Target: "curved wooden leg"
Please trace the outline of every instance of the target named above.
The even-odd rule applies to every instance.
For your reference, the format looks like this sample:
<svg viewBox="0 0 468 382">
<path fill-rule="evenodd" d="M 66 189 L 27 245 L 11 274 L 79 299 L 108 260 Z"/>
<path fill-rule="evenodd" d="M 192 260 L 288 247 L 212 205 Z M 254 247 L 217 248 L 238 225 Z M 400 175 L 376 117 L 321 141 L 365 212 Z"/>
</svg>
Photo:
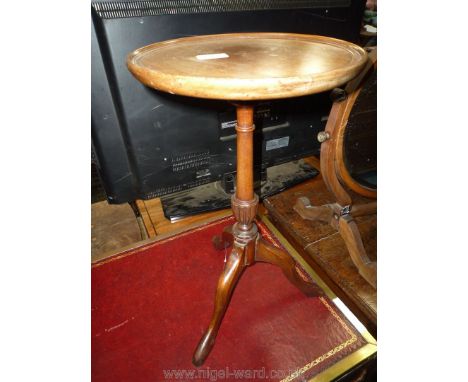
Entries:
<svg viewBox="0 0 468 382">
<path fill-rule="evenodd" d="M 338 222 L 338 229 L 341 235 L 344 240 L 353 262 L 358 269 L 360 275 L 370 284 L 376 289 L 377 287 L 377 266 L 376 262 L 372 262 L 368 257 L 362 242 L 361 236 L 356 223 L 350 215 L 345 215 L 340 218 Z"/>
<path fill-rule="evenodd" d="M 245 267 L 245 254 L 248 246 L 242 247 L 234 245 L 229 256 L 218 282 L 217 287 L 214 310 L 212 316 L 209 326 L 199 343 L 194 353 L 192 362 L 196 366 L 202 365 L 213 347 L 219 328 L 228 305 L 235 286 Z"/>
<path fill-rule="evenodd" d="M 270 263 L 279 267 L 282 269 L 283 273 L 288 279 L 295 286 L 308 296 L 318 296 L 318 290 L 316 285 L 308 280 L 307 276 L 303 275 L 298 269 L 295 261 L 287 252 L 268 243 L 261 238 L 258 239 L 255 257 L 255 261 Z"/>
<path fill-rule="evenodd" d="M 297 199 L 296 203 L 293 208 L 302 218 L 314 221 L 316 220 L 325 222 L 329 222 L 332 218 L 333 214 L 333 206 L 329 204 L 318 206 L 312 206 L 309 199 L 305 197 L 301 197 Z"/>
<path fill-rule="evenodd" d="M 358 270 L 360 275 L 370 284 L 376 289 L 377 287 L 377 264 L 369 259 L 363 245 L 360 233 L 356 224 L 352 216 L 353 215 L 361 216 L 375 213 L 377 207 L 376 202 L 369 203 L 361 205 L 353 205 L 352 210 L 352 214 L 349 213 L 338 218 L 342 207 L 337 203 L 318 206 L 312 206 L 308 198 L 302 197 L 295 202 L 294 209 L 303 219 L 328 222 L 337 229 L 345 242 L 347 248 L 351 258 Z M 334 215 L 338 220 L 333 217 Z"/>
<path fill-rule="evenodd" d="M 302 218 L 307 220 L 328 222 L 332 221 L 333 213 L 339 213 L 342 207 L 336 203 L 332 204 L 327 204 L 319 206 L 315 206 L 311 205 L 310 200 L 306 197 L 299 197 L 296 202 L 293 208 Z M 371 203 L 359 204 L 352 204 L 352 213 L 353 217 L 363 216 L 377 213 L 377 202 L 369 202 Z"/>
<path fill-rule="evenodd" d="M 233 245 L 234 239 L 232 231 L 232 226 L 228 226 L 223 229 L 223 231 L 220 235 L 216 235 L 212 238 L 212 242 L 215 248 L 219 250 L 222 250 L 231 246 Z"/>
</svg>

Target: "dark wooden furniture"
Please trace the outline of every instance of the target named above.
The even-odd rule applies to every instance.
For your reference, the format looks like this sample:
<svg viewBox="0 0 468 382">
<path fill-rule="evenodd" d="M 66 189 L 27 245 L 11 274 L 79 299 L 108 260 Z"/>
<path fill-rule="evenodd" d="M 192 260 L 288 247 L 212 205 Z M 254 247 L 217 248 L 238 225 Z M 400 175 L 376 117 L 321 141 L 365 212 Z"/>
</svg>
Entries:
<svg viewBox="0 0 468 382">
<path fill-rule="evenodd" d="M 258 261 L 270 263 L 279 266 L 287 278 L 306 294 L 314 294 L 314 289 L 297 268 L 294 260 L 284 251 L 267 243 L 259 236 L 257 227 L 254 221 L 258 204 L 258 198 L 253 189 L 253 123 L 254 101 L 299 96 L 328 90 L 341 85 L 355 77 L 367 61 L 367 54 L 362 48 L 344 41 L 325 37 L 293 34 L 269 33 L 246 33 L 189 37 L 153 44 L 134 51 L 127 58 L 128 68 L 138 80 L 149 86 L 169 93 L 195 97 L 228 100 L 237 106 L 237 168 L 236 191 L 232 198 L 232 209 L 237 222 L 216 241 L 216 245 L 221 248 L 232 245 L 232 249 L 218 283 L 212 319 L 194 354 L 193 363 L 198 366 L 202 364 L 211 350 L 234 288 L 244 269 Z"/>
<path fill-rule="evenodd" d="M 324 182 L 321 173 L 317 177 L 264 200 L 263 204 L 275 226 L 288 240 L 301 256 L 331 289 L 360 320 L 373 336 L 377 336 L 377 292 L 358 272 L 350 256 L 343 238 L 328 222 L 304 220 L 298 213 L 291 208 L 291 203 L 304 196 L 315 205 L 333 204 L 335 200 L 334 196 L 328 189 Z M 376 261 L 377 231 L 377 221 L 376 214 L 356 217 L 355 219 L 367 254 L 372 261 Z M 373 200 L 354 194 L 352 200 L 357 203 L 362 204 Z M 318 159 L 308 162 L 319 169 L 320 163 Z"/>
<path fill-rule="evenodd" d="M 321 173 L 325 183 L 334 196 L 336 202 L 319 206 L 312 206 L 309 200 L 303 197 L 298 199 L 294 209 L 305 219 L 329 222 L 343 237 L 350 255 L 361 276 L 375 288 L 377 287 L 377 264 L 369 258 L 366 252 L 356 223 L 353 217 L 375 214 L 377 209 L 376 201 L 367 202 L 363 204 L 354 203 L 348 189 L 367 198 L 377 198 L 377 189 L 358 181 L 349 171 L 345 159 L 345 147 L 344 142 L 348 124 L 348 119 L 366 80 L 376 70 L 377 50 L 372 48 L 366 66 L 359 76 L 348 83 L 344 90 L 336 89 L 336 97 L 325 130 L 318 135 L 318 139 L 321 143 L 320 162 Z M 376 110 L 368 110 L 367 112 L 376 114 Z"/>
</svg>

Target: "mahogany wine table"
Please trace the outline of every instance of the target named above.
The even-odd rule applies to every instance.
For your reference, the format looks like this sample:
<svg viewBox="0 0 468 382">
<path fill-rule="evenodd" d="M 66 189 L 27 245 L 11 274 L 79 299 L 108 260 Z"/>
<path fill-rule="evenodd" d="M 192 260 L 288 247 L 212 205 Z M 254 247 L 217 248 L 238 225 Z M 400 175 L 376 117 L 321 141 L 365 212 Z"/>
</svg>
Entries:
<svg viewBox="0 0 468 382">
<path fill-rule="evenodd" d="M 283 250 L 272 245 L 261 238 L 254 220 L 257 210 L 258 198 L 253 189 L 253 118 L 255 101 L 300 96 L 330 90 L 347 82 L 357 75 L 367 60 L 367 53 L 361 48 L 345 41 L 319 36 L 276 33 L 240 33 L 189 37 L 152 44 L 136 50 L 127 57 L 127 65 L 132 74 L 145 85 L 169 93 L 194 97 L 227 100 L 235 104 L 237 109 L 237 162 L 236 191 L 231 203 L 236 223 L 225 230 L 214 243 L 219 249 L 232 248 L 218 282 L 213 314 L 208 328 L 198 344 L 193 357 L 193 363 L 198 366 L 204 362 L 212 348 L 235 286 L 245 268 L 257 262 L 267 262 L 280 267 L 287 278 L 307 295 L 313 295 L 314 288 L 297 268 L 294 260 Z M 255 288 L 266 288 L 268 285 L 259 285 Z M 244 325 L 250 325 L 247 317 Z"/>
</svg>

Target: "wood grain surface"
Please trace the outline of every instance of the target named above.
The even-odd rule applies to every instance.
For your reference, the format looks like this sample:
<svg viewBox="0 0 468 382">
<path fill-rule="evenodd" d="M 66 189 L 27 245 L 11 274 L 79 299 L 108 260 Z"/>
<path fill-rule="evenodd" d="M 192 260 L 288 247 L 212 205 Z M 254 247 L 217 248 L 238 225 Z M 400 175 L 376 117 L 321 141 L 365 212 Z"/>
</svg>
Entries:
<svg viewBox="0 0 468 382">
<path fill-rule="evenodd" d="M 174 94 L 203 98 L 245 101 L 294 97 L 328 90 L 341 85 L 355 77 L 366 62 L 367 54 L 361 47 L 345 41 L 321 36 L 283 33 L 238 33 L 189 37 L 155 43 L 136 50 L 127 57 L 127 67 L 139 81 L 150 87 Z"/>
<path fill-rule="evenodd" d="M 303 220 L 291 207 L 291 200 L 295 200 L 300 197 L 307 197 L 315 205 L 321 205 L 334 202 L 334 198 L 320 175 L 315 178 L 285 191 L 277 195 L 267 198 L 263 203 L 270 217 L 277 227 L 281 231 L 304 258 L 363 323 L 374 336 L 376 336 L 377 326 L 377 291 L 361 277 L 351 259 L 345 244 L 341 236 L 330 224 L 318 221 Z M 375 261 L 377 257 L 377 215 L 355 217 L 365 249 L 370 259 Z M 370 200 L 353 193 L 353 200 L 360 204 L 364 204 Z"/>
<path fill-rule="evenodd" d="M 134 243 L 139 242 L 142 238 L 141 232 L 136 218 L 131 208 L 128 204 L 109 204 L 106 200 L 91 204 L 91 256 L 93 262 L 101 259 L 111 253 L 118 252 L 121 248 Z"/>
</svg>

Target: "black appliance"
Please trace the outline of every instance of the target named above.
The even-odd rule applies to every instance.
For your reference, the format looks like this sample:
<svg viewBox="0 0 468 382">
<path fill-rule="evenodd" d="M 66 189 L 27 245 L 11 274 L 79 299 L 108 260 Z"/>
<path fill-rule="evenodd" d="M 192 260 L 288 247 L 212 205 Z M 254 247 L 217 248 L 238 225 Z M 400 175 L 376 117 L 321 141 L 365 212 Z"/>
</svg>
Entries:
<svg viewBox="0 0 468 382">
<path fill-rule="evenodd" d="M 92 148 L 108 201 L 112 203 L 120 203 L 166 195 L 217 181 L 227 193 L 233 191 L 236 152 L 234 122 L 234 107 L 226 102 L 196 99 L 162 93 L 144 86 L 131 75 L 126 66 L 126 55 L 135 49 L 154 42 L 194 35 L 239 32 L 288 32 L 325 35 L 357 42 L 366 0 L 235 0 L 200 0 L 164 1 L 95 1 L 91 3 L 92 25 Z M 258 177 L 265 177 L 267 168 L 318 153 L 319 145 L 316 139 L 317 132 L 323 129 L 331 106 L 328 93 L 292 99 L 260 103 L 256 111 L 255 164 Z M 205 203 L 204 209 L 223 207 Z"/>
</svg>

